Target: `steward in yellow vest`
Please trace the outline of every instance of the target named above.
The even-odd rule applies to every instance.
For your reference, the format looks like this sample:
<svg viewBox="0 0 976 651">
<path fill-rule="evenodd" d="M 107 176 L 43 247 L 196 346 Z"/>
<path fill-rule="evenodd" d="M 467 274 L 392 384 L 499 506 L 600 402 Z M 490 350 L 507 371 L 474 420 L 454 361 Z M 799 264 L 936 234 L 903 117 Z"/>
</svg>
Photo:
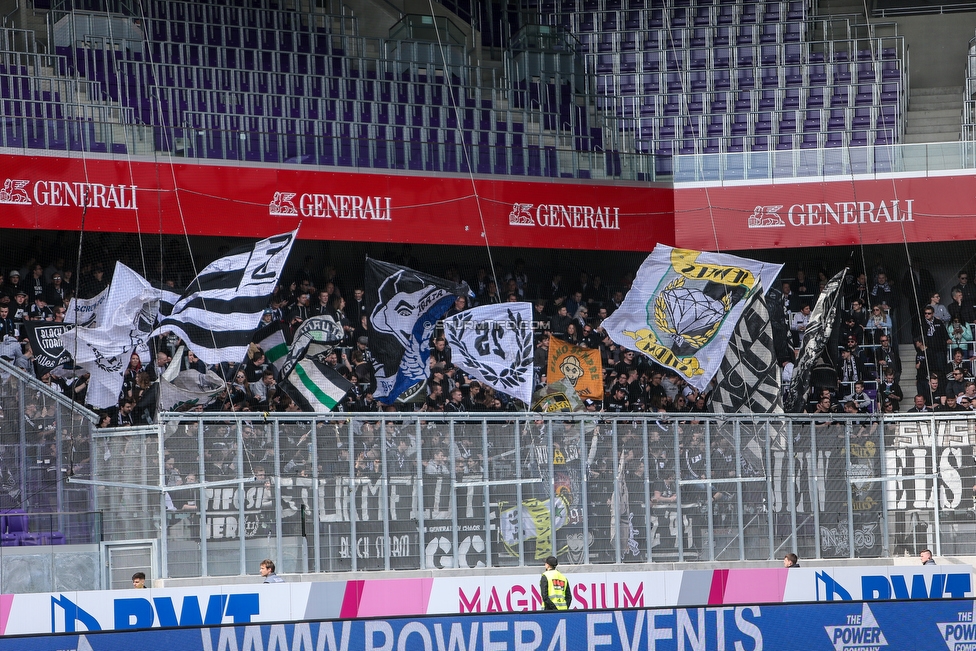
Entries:
<svg viewBox="0 0 976 651">
<path fill-rule="evenodd" d="M 550 556 L 545 561 L 546 570 L 542 575 L 540 587 L 544 610 L 549 611 L 559 611 L 566 610 L 571 606 L 572 596 L 568 580 L 562 573 L 555 569 L 559 563 L 556 557 Z"/>
</svg>

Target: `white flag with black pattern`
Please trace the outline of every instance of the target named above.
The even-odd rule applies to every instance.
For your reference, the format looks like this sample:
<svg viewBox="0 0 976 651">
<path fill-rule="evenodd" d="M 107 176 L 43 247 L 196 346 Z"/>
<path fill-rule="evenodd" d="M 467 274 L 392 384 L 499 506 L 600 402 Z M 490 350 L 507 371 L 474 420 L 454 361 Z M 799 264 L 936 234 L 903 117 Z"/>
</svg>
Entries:
<svg viewBox="0 0 976 651">
<path fill-rule="evenodd" d="M 262 313 L 275 289 L 297 234 L 297 230 L 261 240 L 252 246 L 237 250 L 213 262 L 201 271 L 174 305 L 170 314 L 161 319 L 152 335 L 170 332 L 179 335 L 196 355 L 208 365 L 224 362 L 240 362 L 244 357 L 254 332 L 260 324 Z"/>
<path fill-rule="evenodd" d="M 771 323 L 761 287 L 751 298 L 735 328 L 716 377 L 717 384 L 710 401 L 713 413 L 782 413 L 782 405 L 780 379 L 781 375 L 776 356 Z"/>
<path fill-rule="evenodd" d="M 530 302 L 507 303 L 486 305 L 461 312 L 444 320 L 444 332 L 452 354 L 452 362 L 465 372 L 494 389 L 516 398 L 527 405 L 531 404 L 533 384 L 533 361 L 532 308 Z"/>
</svg>

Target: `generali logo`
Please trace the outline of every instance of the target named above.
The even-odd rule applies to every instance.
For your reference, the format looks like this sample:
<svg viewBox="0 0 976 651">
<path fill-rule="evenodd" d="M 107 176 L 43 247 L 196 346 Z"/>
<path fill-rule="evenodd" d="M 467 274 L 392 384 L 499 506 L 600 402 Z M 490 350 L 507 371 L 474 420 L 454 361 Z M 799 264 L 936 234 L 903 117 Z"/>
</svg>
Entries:
<svg viewBox="0 0 976 651">
<path fill-rule="evenodd" d="M 510 226 L 530 226 L 598 230 L 619 230 L 619 207 L 611 206 L 596 206 L 548 204 L 514 203 L 508 218 Z"/>
<path fill-rule="evenodd" d="M 783 207 L 782 205 L 771 205 L 769 206 L 756 206 L 752 214 L 748 219 L 748 228 L 754 228 L 786 227 L 786 224 L 778 213 Z"/>
<path fill-rule="evenodd" d="M 748 228 L 771 228 L 793 226 L 799 227 L 807 226 L 858 225 L 909 222 L 914 222 L 914 199 L 889 199 L 877 203 L 870 201 L 856 201 L 829 203 L 792 204 L 786 212 L 785 218 L 779 214 L 784 209 L 783 205 L 756 206 L 748 219 Z"/>
<path fill-rule="evenodd" d="M 376 221 L 392 221 L 392 198 L 383 196 L 371 196 L 311 193 L 298 194 L 294 192 L 275 192 L 269 206 L 269 215 L 280 217 L 295 217 L 299 216 L 317 218 L 358 219 Z"/>
<path fill-rule="evenodd" d="M 38 205 L 58 207 L 73 207 L 136 210 L 137 186 L 48 180 L 33 181 L 28 179 L 18 179 L 6 178 L 0 190 L 0 204 L 25 205 Z"/>
</svg>

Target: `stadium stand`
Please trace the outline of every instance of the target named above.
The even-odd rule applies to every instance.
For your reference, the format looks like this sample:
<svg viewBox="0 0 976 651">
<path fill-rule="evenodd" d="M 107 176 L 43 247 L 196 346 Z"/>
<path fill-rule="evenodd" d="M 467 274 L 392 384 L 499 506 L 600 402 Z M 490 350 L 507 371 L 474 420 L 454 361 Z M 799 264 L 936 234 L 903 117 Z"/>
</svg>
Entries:
<svg viewBox="0 0 976 651">
<path fill-rule="evenodd" d="M 196 158 L 442 172 L 588 178 L 617 177 L 648 179 L 671 176 L 673 154 L 750 152 L 884 146 L 902 141 L 907 100 L 907 59 L 904 39 L 890 23 L 867 23 L 852 16 L 817 16 L 805 1 L 747 3 L 603 1 L 545 2 L 531 9 L 507 44 L 500 66 L 476 53 L 477 35 L 457 17 L 405 16 L 384 39 L 361 35 L 359 18 L 270 1 L 215 4 L 169 0 L 148 4 L 146 17 L 91 1 L 47 13 L 49 47 L 45 50 L 30 31 L 6 28 L 0 36 L 0 82 L 5 120 L 0 146 L 123 154 L 161 151 Z M 828 165 L 802 166 L 802 157 L 789 157 L 791 174 L 832 172 Z"/>
</svg>

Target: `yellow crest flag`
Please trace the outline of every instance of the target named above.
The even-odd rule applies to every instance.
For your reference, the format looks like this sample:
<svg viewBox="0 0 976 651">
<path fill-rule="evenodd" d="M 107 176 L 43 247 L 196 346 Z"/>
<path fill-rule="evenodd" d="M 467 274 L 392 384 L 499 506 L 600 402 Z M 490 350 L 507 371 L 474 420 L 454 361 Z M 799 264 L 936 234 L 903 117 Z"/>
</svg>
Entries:
<svg viewBox="0 0 976 651">
<path fill-rule="evenodd" d="M 547 377 L 547 382 L 551 384 L 564 379 L 574 387 L 580 397 L 598 400 L 602 400 L 604 394 L 603 389 L 603 372 L 601 355 L 599 350 L 579 347 L 557 338 L 550 336 Z"/>
</svg>

